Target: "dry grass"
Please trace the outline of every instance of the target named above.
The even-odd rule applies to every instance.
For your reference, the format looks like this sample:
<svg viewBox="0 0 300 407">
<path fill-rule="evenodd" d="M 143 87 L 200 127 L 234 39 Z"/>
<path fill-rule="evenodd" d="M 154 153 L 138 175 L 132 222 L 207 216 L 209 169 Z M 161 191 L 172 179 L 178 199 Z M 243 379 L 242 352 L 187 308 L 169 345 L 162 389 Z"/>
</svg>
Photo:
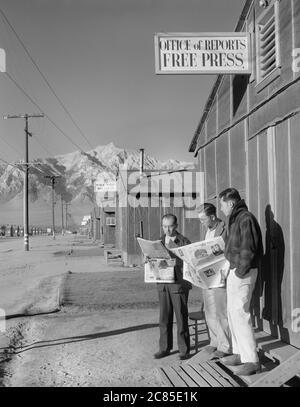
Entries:
<svg viewBox="0 0 300 407">
<path fill-rule="evenodd" d="M 70 305 L 90 308 L 108 309 L 129 308 L 153 308 L 158 306 L 158 296 L 156 284 L 146 284 L 143 280 L 143 272 L 141 269 L 135 270 L 127 270 L 96 273 L 74 273 L 67 276 L 64 286 L 61 299 L 63 305 Z M 189 304 L 195 306 L 200 305 L 202 296 L 200 288 L 194 288 L 190 291 Z"/>
</svg>

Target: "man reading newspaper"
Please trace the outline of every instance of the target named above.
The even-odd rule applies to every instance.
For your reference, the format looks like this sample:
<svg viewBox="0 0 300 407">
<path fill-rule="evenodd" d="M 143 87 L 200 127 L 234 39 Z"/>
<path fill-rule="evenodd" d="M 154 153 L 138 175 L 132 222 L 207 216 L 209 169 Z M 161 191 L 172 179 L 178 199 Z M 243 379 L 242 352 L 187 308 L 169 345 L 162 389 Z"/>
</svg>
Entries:
<svg viewBox="0 0 300 407">
<path fill-rule="evenodd" d="M 204 203 L 198 210 L 201 223 L 205 226 L 206 230 L 205 240 L 188 245 L 182 248 L 172 249 L 174 253 L 181 257 L 184 262 L 184 270 L 183 277 L 195 285 L 202 288 L 206 321 L 209 333 L 210 343 L 204 350 L 214 357 L 223 357 L 231 353 L 231 342 L 229 326 L 227 316 L 226 293 L 226 279 L 228 272 L 229 264 L 224 255 L 225 245 L 224 239 L 226 231 L 224 222 L 217 218 L 215 205 Z"/>
<path fill-rule="evenodd" d="M 168 251 L 170 258 L 175 260 L 174 273 L 174 283 L 157 283 L 159 298 L 160 311 L 159 324 L 160 330 L 159 351 L 153 356 L 158 359 L 168 356 L 173 347 L 173 324 L 174 310 L 176 315 L 177 327 L 177 339 L 179 351 L 179 358 L 182 360 L 189 358 L 190 346 L 190 340 L 188 324 L 188 297 L 189 291 L 192 287 L 190 283 L 183 279 L 183 261 L 168 249 L 175 248 L 190 244 L 189 240 L 177 231 L 177 217 L 172 214 L 165 214 L 162 219 L 162 228 L 164 233 L 161 238 L 161 242 Z"/>
<path fill-rule="evenodd" d="M 210 337 L 210 345 L 206 349 L 209 353 L 212 352 L 213 356 L 220 358 L 232 353 L 231 336 L 228 322 L 227 311 L 226 274 L 220 271 L 221 277 L 220 283 L 215 287 L 203 289 L 203 294 L 205 315 Z M 220 236 L 225 242 L 226 238 L 226 227 L 224 221 L 218 218 L 216 212 L 216 207 L 210 203 L 204 203 L 198 210 L 200 222 L 206 230 L 205 240 L 208 241 L 211 239 Z M 218 256 L 224 253 L 218 243 L 216 243 L 210 247 L 214 256 Z"/>
</svg>

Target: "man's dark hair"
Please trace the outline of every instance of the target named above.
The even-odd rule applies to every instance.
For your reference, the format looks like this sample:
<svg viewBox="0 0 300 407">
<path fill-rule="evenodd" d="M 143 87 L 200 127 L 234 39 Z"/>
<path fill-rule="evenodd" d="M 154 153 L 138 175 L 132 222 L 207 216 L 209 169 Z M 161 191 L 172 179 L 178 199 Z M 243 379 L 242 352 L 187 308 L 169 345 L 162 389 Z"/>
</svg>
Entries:
<svg viewBox="0 0 300 407">
<path fill-rule="evenodd" d="M 212 215 L 216 216 L 216 206 L 211 203 L 205 203 L 198 208 L 197 209 L 199 213 L 204 212 L 206 216 L 210 216 Z"/>
<path fill-rule="evenodd" d="M 235 201 L 235 203 L 239 202 L 241 199 L 239 192 L 234 188 L 228 188 L 224 190 L 219 194 L 219 198 L 222 199 L 224 200 L 222 201 L 226 201 L 230 200 Z"/>
<path fill-rule="evenodd" d="M 169 213 L 167 214 L 166 214 L 162 217 L 162 221 L 164 219 L 173 219 L 173 223 L 174 225 L 176 224 L 177 226 L 177 219 L 176 215 Z"/>
</svg>

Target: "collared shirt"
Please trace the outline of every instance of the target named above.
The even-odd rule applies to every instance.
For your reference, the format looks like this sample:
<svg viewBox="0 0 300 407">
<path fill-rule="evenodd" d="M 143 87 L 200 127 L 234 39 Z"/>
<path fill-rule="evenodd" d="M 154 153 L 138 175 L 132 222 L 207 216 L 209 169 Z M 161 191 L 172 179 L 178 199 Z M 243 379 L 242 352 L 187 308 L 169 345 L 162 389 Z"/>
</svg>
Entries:
<svg viewBox="0 0 300 407">
<path fill-rule="evenodd" d="M 169 245 L 171 241 L 174 242 L 175 242 L 176 236 L 177 235 L 173 236 L 170 236 L 166 235 L 165 240 L 165 245 L 168 246 L 169 246 Z M 171 243 L 172 247 L 175 247 L 172 245 Z"/>
<path fill-rule="evenodd" d="M 213 229 L 208 228 L 205 236 L 205 240 L 209 240 L 214 238 L 215 236 L 216 227 Z"/>
</svg>

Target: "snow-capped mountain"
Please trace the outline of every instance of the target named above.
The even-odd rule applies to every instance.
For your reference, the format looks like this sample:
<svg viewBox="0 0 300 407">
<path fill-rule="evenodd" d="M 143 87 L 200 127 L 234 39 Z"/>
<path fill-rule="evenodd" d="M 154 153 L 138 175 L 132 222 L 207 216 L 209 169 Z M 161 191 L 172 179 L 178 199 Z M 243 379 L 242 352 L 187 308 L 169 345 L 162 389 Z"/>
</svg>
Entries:
<svg viewBox="0 0 300 407">
<path fill-rule="evenodd" d="M 93 189 L 93 183 L 99 174 L 103 173 L 116 177 L 120 167 L 125 165 L 129 169 L 139 169 L 140 163 L 140 156 L 139 151 L 119 148 L 112 143 L 103 146 L 99 146 L 89 152 L 82 152 L 78 151 L 50 158 L 34 160 L 30 168 L 29 185 L 29 193 L 31 212 L 30 216 L 33 223 L 44 223 L 45 210 L 50 217 L 51 198 L 52 194 L 50 180 L 44 176 L 55 175 L 60 176 L 56 180 L 55 189 L 57 200 L 61 197 L 66 202 L 71 202 L 72 211 L 76 211 L 84 214 L 89 213 L 95 202 L 95 195 Z M 8 165 L 0 165 L 0 223 L 19 223 L 22 217 L 23 177 L 22 164 L 16 166 Z M 162 162 L 145 154 L 144 159 L 144 168 L 149 170 L 177 170 L 185 168 L 193 168 L 193 164 L 170 159 L 166 162 Z M 40 207 L 44 208 L 43 215 L 37 216 Z M 12 213 L 7 221 L 7 212 Z"/>
</svg>

